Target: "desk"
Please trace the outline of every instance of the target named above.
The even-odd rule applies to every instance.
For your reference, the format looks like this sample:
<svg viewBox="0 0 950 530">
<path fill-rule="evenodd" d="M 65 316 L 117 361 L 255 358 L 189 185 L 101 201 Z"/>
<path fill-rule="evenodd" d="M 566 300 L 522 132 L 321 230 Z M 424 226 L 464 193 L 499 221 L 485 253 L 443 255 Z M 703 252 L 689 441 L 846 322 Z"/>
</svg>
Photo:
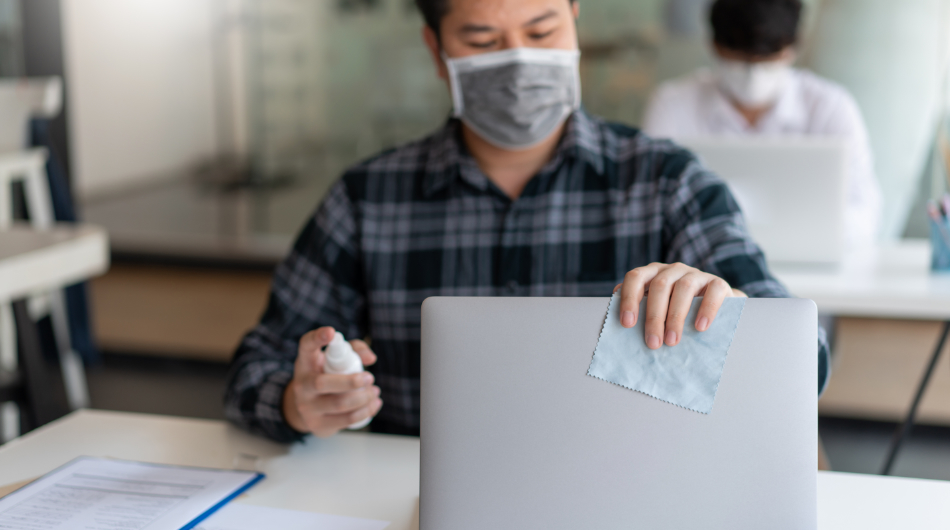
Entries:
<svg viewBox="0 0 950 530">
<path fill-rule="evenodd" d="M 239 455 L 256 455 L 258 469 L 268 476 L 238 501 L 252 504 L 393 521 L 388 530 L 410 530 L 418 527 L 419 461 L 419 442 L 416 438 L 363 433 L 344 433 L 326 440 L 310 438 L 303 444 L 284 446 L 249 435 L 223 422 L 137 414 L 84 410 L 65 417 L 0 447 L 0 485 L 34 478 L 80 455 L 104 456 L 162 463 L 230 468 L 238 461 L 248 461 Z M 950 528 L 950 482 L 819 472 L 818 483 L 819 530 L 860 528 L 864 530 L 906 528 L 921 530 Z"/>
<path fill-rule="evenodd" d="M 8 301 L 53 288 L 78 282 L 102 273 L 108 268 L 109 259 L 108 238 L 103 228 L 81 225 L 60 225 L 50 230 L 40 231 L 24 226 L 15 226 L 6 230 L 0 230 L 0 300 Z"/>
<path fill-rule="evenodd" d="M 840 316 L 903 319 L 938 320 L 943 321 L 950 319 L 950 274 L 932 274 L 930 270 L 930 248 L 928 240 L 900 240 L 858 250 L 848 255 L 839 267 L 832 269 L 797 267 L 779 264 L 770 267 L 774 274 L 795 296 L 814 300 L 820 312 Z"/>
<path fill-rule="evenodd" d="M 944 321 L 943 329 L 920 381 L 907 414 L 895 433 L 882 470 L 883 474 L 889 474 L 901 446 L 909 434 L 922 398 L 950 332 L 950 273 L 935 274 L 930 271 L 931 250 L 928 240 L 899 240 L 857 250 L 848 255 L 837 269 L 829 270 L 776 266 L 771 269 L 794 295 L 814 300 L 820 312 L 837 316 L 869 317 L 875 318 L 933 320 Z"/>
<path fill-rule="evenodd" d="M 26 226 L 14 226 L 0 231 L 0 371 L 11 373 L 17 368 L 16 343 L 12 313 L 17 313 L 20 341 L 23 346 L 27 388 L 34 411 L 33 421 L 43 423 L 55 416 L 55 406 L 51 401 L 42 363 L 38 339 L 24 299 L 31 295 L 48 292 L 102 273 L 107 269 L 109 262 L 108 236 L 103 229 L 89 225 L 61 224 L 45 230 L 39 230 Z M 88 401 L 82 362 L 74 351 L 61 349 L 60 359 L 69 402 L 76 408 L 84 406 Z M 54 331 L 60 344 L 68 344 L 69 329 L 65 317 L 65 303 L 60 291 L 49 299 L 59 309 L 52 313 Z M 5 419 L 3 431 L 7 430 L 8 423 L 16 423 Z"/>
</svg>

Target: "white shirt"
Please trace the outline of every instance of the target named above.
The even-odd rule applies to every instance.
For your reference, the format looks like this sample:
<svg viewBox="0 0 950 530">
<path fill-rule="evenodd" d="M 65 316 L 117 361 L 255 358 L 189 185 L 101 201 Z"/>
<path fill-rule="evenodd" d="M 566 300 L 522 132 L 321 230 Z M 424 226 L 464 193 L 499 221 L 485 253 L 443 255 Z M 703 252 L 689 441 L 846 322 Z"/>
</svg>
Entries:
<svg viewBox="0 0 950 530">
<path fill-rule="evenodd" d="M 776 104 L 752 127 L 722 92 L 710 70 L 702 69 L 690 75 L 661 84 L 650 101 L 644 119 L 643 129 L 648 135 L 678 139 L 717 135 L 810 135 L 846 138 L 849 148 L 849 160 L 845 222 L 845 235 L 848 245 L 872 241 L 877 234 L 881 208 L 881 193 L 874 173 L 872 156 L 867 133 L 859 108 L 851 95 L 842 87 L 805 70 L 794 69 Z"/>
</svg>

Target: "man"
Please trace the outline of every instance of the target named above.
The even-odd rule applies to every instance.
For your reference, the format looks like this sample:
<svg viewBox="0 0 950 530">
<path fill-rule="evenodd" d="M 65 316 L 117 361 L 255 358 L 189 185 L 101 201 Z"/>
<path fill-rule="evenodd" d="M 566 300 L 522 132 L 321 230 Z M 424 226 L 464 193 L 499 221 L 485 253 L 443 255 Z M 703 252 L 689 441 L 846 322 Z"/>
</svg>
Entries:
<svg viewBox="0 0 950 530">
<path fill-rule="evenodd" d="M 349 170 L 331 189 L 275 274 L 271 300 L 260 324 L 245 337 L 233 360 L 226 400 L 226 415 L 240 425 L 280 441 L 299 440 L 306 432 L 325 437 L 373 415 L 373 431 L 418 435 L 421 301 L 432 295 L 526 296 L 606 296 L 622 280 L 621 322 L 626 328 L 645 318 L 645 342 L 652 348 L 679 343 L 684 325 L 706 330 L 725 296 L 788 296 L 768 272 L 761 252 L 749 238 L 733 198 L 720 180 L 700 167 L 691 155 L 668 142 L 653 141 L 635 130 L 592 118 L 579 108 L 578 55 L 575 22 L 579 7 L 572 0 L 417 0 L 427 22 L 423 35 L 439 74 L 449 84 L 456 116 L 430 137 L 381 154 Z M 347 336 L 373 374 L 339 375 L 322 373 L 324 347 L 336 329 Z M 703 305 L 695 322 L 683 322 L 691 300 L 703 294 Z M 638 315 L 639 302 L 649 289 L 646 311 Z M 826 350 L 821 349 L 822 382 L 827 370 Z M 373 351 L 360 338 L 371 337 Z"/>
<path fill-rule="evenodd" d="M 872 240 L 877 233 L 881 207 L 881 194 L 874 174 L 871 151 L 861 113 L 851 95 L 842 87 L 807 71 L 792 67 L 802 6 L 800 0 L 717 0 L 712 5 L 710 15 L 716 64 L 711 70 L 703 69 L 683 78 L 664 83 L 656 91 L 645 114 L 643 130 L 652 136 L 679 139 L 718 135 L 761 136 L 788 135 L 828 136 L 846 139 L 849 150 L 845 220 L 845 238 L 848 245 L 862 244 Z"/>
</svg>

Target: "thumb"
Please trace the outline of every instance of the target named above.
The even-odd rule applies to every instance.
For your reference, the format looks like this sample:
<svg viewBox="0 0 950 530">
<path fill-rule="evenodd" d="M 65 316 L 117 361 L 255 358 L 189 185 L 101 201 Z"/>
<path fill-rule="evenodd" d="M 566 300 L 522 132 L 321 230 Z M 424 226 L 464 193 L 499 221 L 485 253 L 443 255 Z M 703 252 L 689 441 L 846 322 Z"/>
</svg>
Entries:
<svg viewBox="0 0 950 530">
<path fill-rule="evenodd" d="M 308 332 L 301 337 L 298 348 L 298 358 L 303 359 L 310 370 L 319 371 L 322 367 L 324 355 L 321 349 L 328 344 L 332 340 L 335 335 L 334 327 L 326 326 Z"/>
</svg>

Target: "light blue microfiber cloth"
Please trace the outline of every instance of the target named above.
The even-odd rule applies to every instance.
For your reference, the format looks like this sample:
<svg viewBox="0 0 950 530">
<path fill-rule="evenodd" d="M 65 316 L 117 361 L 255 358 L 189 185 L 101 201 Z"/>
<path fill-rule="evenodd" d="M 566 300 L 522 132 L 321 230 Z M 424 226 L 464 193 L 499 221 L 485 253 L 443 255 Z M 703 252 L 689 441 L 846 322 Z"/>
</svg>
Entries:
<svg viewBox="0 0 950 530">
<path fill-rule="evenodd" d="M 663 345 L 658 350 L 651 350 L 645 345 L 644 327 L 647 298 L 641 302 L 636 325 L 632 328 L 622 328 L 619 315 L 620 296 L 619 291 L 612 296 L 600 337 L 588 371 L 589 375 L 691 410 L 707 414 L 711 412 L 729 348 L 733 339 L 746 298 L 726 298 L 707 331 L 698 332 L 694 325 L 702 298 L 695 298 L 687 317 L 681 341 L 674 347 Z"/>
</svg>

